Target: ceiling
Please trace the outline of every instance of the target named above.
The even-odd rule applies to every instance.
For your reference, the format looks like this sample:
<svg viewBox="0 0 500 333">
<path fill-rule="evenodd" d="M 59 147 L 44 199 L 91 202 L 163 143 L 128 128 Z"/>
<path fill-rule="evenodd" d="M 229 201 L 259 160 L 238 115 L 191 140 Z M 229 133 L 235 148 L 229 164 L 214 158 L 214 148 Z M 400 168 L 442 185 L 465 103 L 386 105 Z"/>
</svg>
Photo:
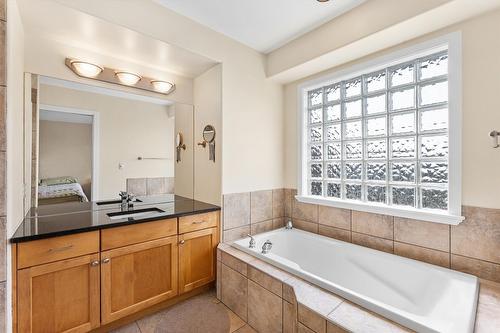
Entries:
<svg viewBox="0 0 500 333">
<path fill-rule="evenodd" d="M 155 39 L 124 27 L 116 25 L 95 17 L 59 4 L 52 0 L 18 0 L 18 4 L 25 34 L 52 41 L 90 52 L 101 54 L 104 57 L 113 58 L 113 64 L 101 63 L 112 68 L 115 63 L 125 66 L 129 64 L 150 68 L 156 71 L 163 71 L 191 78 L 198 76 L 214 65 L 214 61 L 176 46 Z"/>
<path fill-rule="evenodd" d="M 166 7 L 216 31 L 234 39 L 260 52 L 268 53 L 315 28 L 359 5 L 367 0 L 332 0 L 322 3 L 312 0 L 182 0 L 153 0 Z"/>
</svg>

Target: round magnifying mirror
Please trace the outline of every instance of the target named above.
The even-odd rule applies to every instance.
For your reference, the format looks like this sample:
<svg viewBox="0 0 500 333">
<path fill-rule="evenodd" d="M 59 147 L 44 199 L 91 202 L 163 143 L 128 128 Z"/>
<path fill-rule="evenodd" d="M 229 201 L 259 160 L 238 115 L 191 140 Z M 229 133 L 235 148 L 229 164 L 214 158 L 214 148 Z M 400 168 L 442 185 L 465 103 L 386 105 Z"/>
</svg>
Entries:
<svg viewBox="0 0 500 333">
<path fill-rule="evenodd" d="M 181 132 L 179 132 L 178 134 L 177 132 L 176 141 L 176 146 L 181 146 L 183 143 L 183 137 Z"/>
<path fill-rule="evenodd" d="M 203 138 L 206 142 L 210 143 L 214 141 L 215 137 L 215 128 L 211 125 L 206 125 L 203 131 Z"/>
</svg>

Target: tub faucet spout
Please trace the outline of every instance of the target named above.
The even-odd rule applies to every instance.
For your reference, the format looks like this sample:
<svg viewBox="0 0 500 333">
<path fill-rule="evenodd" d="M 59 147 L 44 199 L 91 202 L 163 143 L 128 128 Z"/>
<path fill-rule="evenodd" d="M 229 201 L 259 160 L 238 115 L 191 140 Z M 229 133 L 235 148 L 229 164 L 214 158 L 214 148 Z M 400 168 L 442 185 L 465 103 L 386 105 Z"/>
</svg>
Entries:
<svg viewBox="0 0 500 333">
<path fill-rule="evenodd" d="M 291 230 L 293 227 L 292 220 L 290 219 L 286 224 L 285 229 L 287 230 Z"/>
<path fill-rule="evenodd" d="M 250 237 L 249 246 L 249 248 L 255 248 L 256 244 L 256 242 L 253 236 L 249 234 L 246 235 L 249 237 Z"/>
<path fill-rule="evenodd" d="M 262 249 L 262 254 L 268 254 L 271 249 L 273 244 L 272 243 L 270 240 L 268 240 L 263 244 Z"/>
</svg>

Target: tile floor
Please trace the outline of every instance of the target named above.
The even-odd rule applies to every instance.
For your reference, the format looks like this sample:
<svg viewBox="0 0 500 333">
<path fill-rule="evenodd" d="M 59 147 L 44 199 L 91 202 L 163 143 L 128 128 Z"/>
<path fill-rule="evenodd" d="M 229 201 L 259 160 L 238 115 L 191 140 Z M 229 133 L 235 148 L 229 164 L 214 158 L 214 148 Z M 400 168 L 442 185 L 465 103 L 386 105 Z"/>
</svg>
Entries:
<svg viewBox="0 0 500 333">
<path fill-rule="evenodd" d="M 184 301 L 157 313 L 115 330 L 111 333 L 256 333 L 256 331 L 230 310 L 216 298 L 215 290 L 210 291 Z"/>
</svg>

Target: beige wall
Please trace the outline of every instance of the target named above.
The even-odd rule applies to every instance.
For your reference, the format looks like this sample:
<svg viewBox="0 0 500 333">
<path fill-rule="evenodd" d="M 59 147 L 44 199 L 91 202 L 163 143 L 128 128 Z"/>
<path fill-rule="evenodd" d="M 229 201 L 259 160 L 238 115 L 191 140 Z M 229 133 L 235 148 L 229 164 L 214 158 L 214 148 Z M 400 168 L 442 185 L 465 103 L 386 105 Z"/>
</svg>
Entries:
<svg viewBox="0 0 500 333">
<path fill-rule="evenodd" d="M 266 57 L 254 50 L 172 11 L 166 9 L 151 1 L 131 0 L 125 2 L 120 0 L 110 0 L 106 1 L 94 0 L 85 1 L 59 0 L 59 2 L 111 22 L 122 25 L 149 36 L 183 48 L 218 62 L 222 63 L 222 135 L 224 139 L 222 143 L 222 153 L 224 157 L 222 161 L 222 192 L 227 193 L 283 187 L 283 129 L 282 86 L 266 78 L 265 67 Z M 141 13 L 145 19 L 138 19 L 137 13 Z"/>
<path fill-rule="evenodd" d="M 92 125 L 88 124 L 41 120 L 39 123 L 39 179 L 55 177 L 68 176 L 76 177 L 83 188 L 85 193 L 90 200 L 91 196 L 92 148 Z"/>
<path fill-rule="evenodd" d="M 496 97 L 500 88 L 500 46 L 498 39 L 500 16 L 500 10 L 490 13 L 419 38 L 384 51 L 373 54 L 360 59 L 290 84 L 285 86 L 285 135 L 286 139 L 285 152 L 285 187 L 295 188 L 297 183 L 297 87 L 299 83 L 328 74 L 371 59 L 404 47 L 455 31 L 462 31 L 462 49 L 463 64 L 462 68 L 463 100 L 463 137 L 462 162 L 463 166 L 462 187 L 462 203 L 466 205 L 483 207 L 500 208 L 500 197 L 497 190 L 500 186 L 500 178 L 497 174 L 500 161 L 500 155 L 498 151 L 491 148 L 492 143 L 488 133 L 500 125 L 500 100 Z"/>
<path fill-rule="evenodd" d="M 47 85 L 40 85 L 40 104 L 81 109 L 99 113 L 99 185 L 98 200 L 116 198 L 119 191 L 126 189 L 126 178 L 133 178 L 174 177 L 174 133 L 175 119 L 169 115 L 167 107 L 150 103 L 79 91 Z M 138 156 L 149 157 L 163 157 L 167 160 L 138 160 Z M 119 169 L 120 162 L 124 165 L 123 169 Z"/>
<path fill-rule="evenodd" d="M 183 139 L 186 149 L 180 152 L 181 159 L 178 163 L 176 160 L 176 150 L 174 150 L 175 172 L 175 194 L 193 199 L 194 187 L 194 155 L 195 143 L 193 142 L 194 112 L 192 105 L 176 103 L 178 104 L 170 106 L 170 112 L 175 115 L 175 137 L 179 132 L 182 133 Z"/>
<path fill-rule="evenodd" d="M 195 150 L 195 190 L 194 197 L 198 200 L 218 205 L 221 205 L 221 190 L 222 144 L 223 140 L 222 135 L 222 76 L 222 65 L 217 65 L 198 77 L 194 81 L 194 90 L 193 94 L 194 98 L 195 114 L 195 141 L 200 143 L 203 139 L 202 136 L 203 130 L 206 125 L 213 125 L 216 131 L 215 144 L 215 163 L 208 159 L 208 145 L 206 148 L 196 145 Z"/>
</svg>

